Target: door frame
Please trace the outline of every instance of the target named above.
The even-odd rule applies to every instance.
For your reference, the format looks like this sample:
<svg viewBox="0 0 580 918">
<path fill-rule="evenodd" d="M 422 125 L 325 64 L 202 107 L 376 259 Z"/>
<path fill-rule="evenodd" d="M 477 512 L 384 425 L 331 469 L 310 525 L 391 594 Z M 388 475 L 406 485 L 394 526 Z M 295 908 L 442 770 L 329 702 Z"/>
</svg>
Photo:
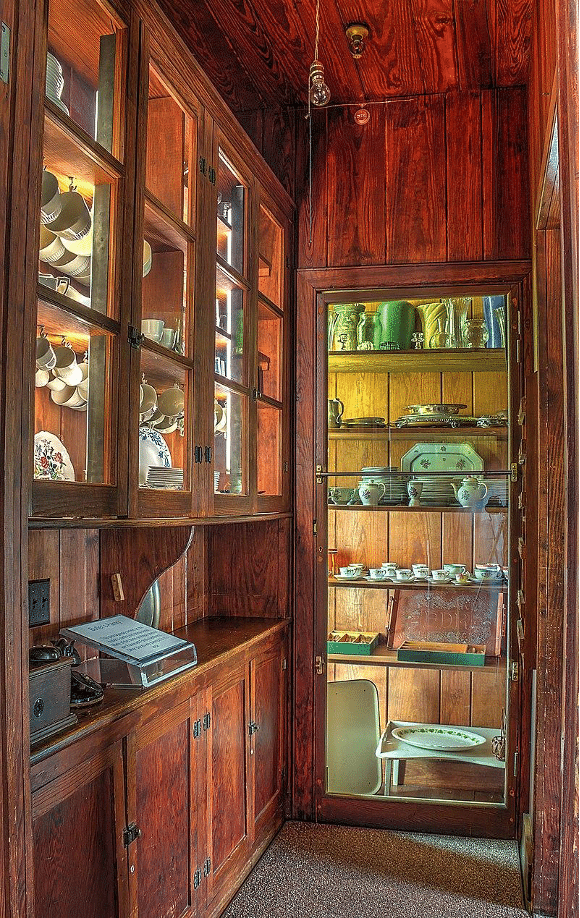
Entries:
<svg viewBox="0 0 580 918">
<path fill-rule="evenodd" d="M 322 269 L 309 269 L 298 271 L 297 327 L 296 578 L 294 655 L 295 675 L 295 718 L 293 790 L 293 816 L 297 818 L 404 829 L 497 837 L 515 837 L 517 830 L 517 775 L 509 782 L 506 806 L 492 806 L 434 803 L 420 807 L 403 802 L 331 796 L 324 793 L 324 768 L 326 679 L 316 679 L 314 662 L 317 655 L 326 658 L 326 506 L 315 481 L 316 464 L 323 466 L 326 460 L 326 297 L 336 299 L 337 290 L 343 292 L 348 302 L 364 291 L 365 298 L 382 298 L 389 289 L 395 298 L 425 296 L 436 290 L 438 295 L 468 295 L 483 287 L 491 293 L 515 294 L 522 309 L 528 308 L 530 261 L 526 261 Z M 510 684 L 510 706 L 519 708 L 520 719 L 510 718 L 509 759 L 517 748 L 518 773 L 527 766 L 527 755 L 520 741 L 519 726 L 528 719 L 520 682 Z M 518 659 L 515 627 L 510 630 L 510 659 Z M 515 622 L 516 587 L 512 583 L 510 621 Z M 510 537 L 512 563 L 516 560 L 512 514 Z M 513 418 L 518 413 L 515 391 L 511 396 Z M 518 430 L 512 424 L 512 455 L 518 455 L 513 443 Z M 509 371 L 515 374 L 515 360 Z"/>
</svg>

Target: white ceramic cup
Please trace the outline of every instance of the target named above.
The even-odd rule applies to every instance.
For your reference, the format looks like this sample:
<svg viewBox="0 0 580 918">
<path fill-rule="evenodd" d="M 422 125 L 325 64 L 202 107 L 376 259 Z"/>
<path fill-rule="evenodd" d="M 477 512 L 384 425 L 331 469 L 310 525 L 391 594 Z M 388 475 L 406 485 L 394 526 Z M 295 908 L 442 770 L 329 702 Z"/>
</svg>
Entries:
<svg viewBox="0 0 580 918">
<path fill-rule="evenodd" d="M 140 387 L 140 408 L 139 408 L 141 420 L 146 421 L 152 417 L 157 408 L 157 394 L 155 389 L 144 381 Z"/>
<path fill-rule="evenodd" d="M 77 391 L 76 387 L 65 385 L 64 388 L 58 391 L 53 390 L 51 393 L 51 398 L 54 403 L 60 406 L 73 407 L 79 407 L 84 401 Z"/>
<path fill-rule="evenodd" d="M 58 377 L 54 377 L 48 380 L 47 387 L 52 391 L 62 391 L 67 386 L 66 382 L 62 379 Z"/>
<path fill-rule="evenodd" d="M 450 576 L 454 576 L 461 573 L 465 571 L 466 569 L 465 565 L 457 563 L 444 563 L 444 569 Z"/>
<path fill-rule="evenodd" d="M 444 569 L 436 569 L 431 571 L 431 576 L 434 581 L 445 581 L 449 579 L 449 573 Z"/>
<path fill-rule="evenodd" d="M 39 369 L 51 370 L 55 366 L 56 360 L 55 353 L 47 337 L 43 335 L 36 338 L 36 364 Z"/>
<path fill-rule="evenodd" d="M 161 393 L 158 397 L 158 410 L 168 417 L 175 418 L 183 415 L 185 399 L 185 392 L 177 386 L 174 386 Z"/>
<path fill-rule="evenodd" d="M 158 431 L 163 434 L 173 433 L 176 429 L 177 431 L 178 423 L 176 418 L 166 416 L 159 422 L 155 426 Z"/>
<path fill-rule="evenodd" d="M 65 247 L 60 237 L 53 233 L 44 226 L 40 226 L 39 255 L 40 260 L 45 262 L 51 264 L 61 258 L 65 255 Z"/>
<path fill-rule="evenodd" d="M 377 569 L 370 569 L 369 574 L 370 578 L 374 580 L 385 580 L 388 576 L 387 571 L 383 568 L 379 568 Z"/>
<path fill-rule="evenodd" d="M 159 319 L 143 319 L 141 325 L 141 330 L 144 335 L 151 340 L 160 344 L 164 328 L 164 321 Z"/>
<path fill-rule="evenodd" d="M 397 580 L 402 582 L 407 581 L 413 579 L 413 571 L 410 569 L 398 568 L 396 571 L 395 576 Z"/>
<path fill-rule="evenodd" d="M 38 368 L 35 373 L 35 387 L 40 388 L 46 386 L 49 381 L 50 377 L 50 372 L 43 368 Z"/>
<path fill-rule="evenodd" d="M 58 181 L 55 175 L 44 168 L 42 176 L 41 205 L 41 224 L 47 224 L 56 220 L 61 213 L 63 201 L 60 192 Z"/>
<path fill-rule="evenodd" d="M 424 564 L 412 564 L 412 569 L 415 577 L 424 578 L 429 576 L 430 570 L 428 566 Z"/>
<path fill-rule="evenodd" d="M 92 224 L 91 216 L 84 198 L 78 191 L 72 189 L 60 195 L 62 206 L 61 211 L 55 219 L 45 222 L 49 229 L 60 236 L 65 240 L 79 240 L 86 236 L 90 231 Z"/>
<path fill-rule="evenodd" d="M 365 565 L 361 563 L 357 562 L 352 562 L 354 563 L 349 564 L 349 568 L 356 571 L 360 573 L 364 570 Z"/>
<path fill-rule="evenodd" d="M 341 567 L 339 570 L 341 576 L 351 578 L 358 576 L 358 572 L 352 569 L 350 565 L 346 567 Z"/>
<path fill-rule="evenodd" d="M 493 580 L 498 579 L 498 574 L 497 570 L 494 570 L 476 567 L 474 570 L 474 577 L 478 580 L 482 581 Z"/>
<path fill-rule="evenodd" d="M 176 330 L 168 327 L 164 327 L 161 338 L 161 344 L 169 349 L 173 348 L 175 341 Z"/>
<path fill-rule="evenodd" d="M 396 572 L 398 565 L 393 562 L 382 562 L 382 569 L 386 570 L 386 575 L 390 577 L 396 577 Z"/>
<path fill-rule="evenodd" d="M 65 345 L 61 345 L 54 348 L 56 360 L 53 370 L 54 375 L 66 380 L 66 373 L 77 366 L 76 355 L 72 347 Z M 79 373 L 74 385 L 76 385 L 82 380 L 82 373 Z"/>
</svg>

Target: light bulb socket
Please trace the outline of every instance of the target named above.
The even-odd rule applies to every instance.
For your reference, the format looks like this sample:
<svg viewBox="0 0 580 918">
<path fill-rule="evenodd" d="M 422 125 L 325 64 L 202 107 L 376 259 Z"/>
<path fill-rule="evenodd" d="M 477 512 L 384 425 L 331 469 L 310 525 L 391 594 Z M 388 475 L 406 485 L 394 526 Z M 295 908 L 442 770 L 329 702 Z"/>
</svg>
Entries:
<svg viewBox="0 0 580 918">
<path fill-rule="evenodd" d="M 348 26 L 345 33 L 349 44 L 349 48 L 353 58 L 360 58 L 365 50 L 366 47 L 365 42 L 369 35 L 369 29 L 367 25 L 363 23 L 353 23 Z"/>
<path fill-rule="evenodd" d="M 309 95 L 311 103 L 316 106 L 323 106 L 327 104 L 330 98 L 330 91 L 324 80 L 324 67 L 320 61 L 314 60 L 310 66 L 309 83 Z"/>
</svg>

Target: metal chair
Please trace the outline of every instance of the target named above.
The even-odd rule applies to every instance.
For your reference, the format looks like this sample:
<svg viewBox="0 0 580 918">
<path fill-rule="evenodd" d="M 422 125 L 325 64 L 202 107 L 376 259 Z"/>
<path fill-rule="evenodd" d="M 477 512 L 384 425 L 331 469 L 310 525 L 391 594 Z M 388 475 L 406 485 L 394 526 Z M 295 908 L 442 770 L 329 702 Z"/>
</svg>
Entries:
<svg viewBox="0 0 580 918">
<path fill-rule="evenodd" d="M 327 683 L 327 734 L 326 753 L 328 793 L 373 796 L 380 791 L 382 784 L 382 764 L 375 754 L 380 735 L 379 700 L 377 687 L 371 680 L 362 679 Z"/>
</svg>

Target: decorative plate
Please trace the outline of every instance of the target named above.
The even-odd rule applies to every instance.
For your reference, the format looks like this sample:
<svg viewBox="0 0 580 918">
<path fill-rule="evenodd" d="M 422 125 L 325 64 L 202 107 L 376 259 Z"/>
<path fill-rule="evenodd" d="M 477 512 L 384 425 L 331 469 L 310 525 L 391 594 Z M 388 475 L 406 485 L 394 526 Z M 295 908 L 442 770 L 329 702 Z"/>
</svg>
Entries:
<svg viewBox="0 0 580 918">
<path fill-rule="evenodd" d="M 160 467 L 171 468 L 172 464 L 171 455 L 166 442 L 162 435 L 157 431 L 147 426 L 139 427 L 139 483 L 141 487 L 146 484 L 149 467 Z"/>
<path fill-rule="evenodd" d="M 69 455 L 63 444 L 53 433 L 42 431 L 35 435 L 34 442 L 34 478 L 58 481 L 75 481 L 75 472 Z"/>
<path fill-rule="evenodd" d="M 475 471 L 483 471 L 484 463 L 482 458 L 469 443 L 417 443 L 406 453 L 401 457 L 401 470 L 418 474 L 445 472 L 456 472 L 460 475 L 466 475 Z"/>
<path fill-rule="evenodd" d="M 392 735 L 397 739 L 402 741 L 411 746 L 422 749 L 440 751 L 458 751 L 479 746 L 486 742 L 485 737 L 461 728 L 442 725 L 429 725 L 425 724 L 406 727 L 400 727 L 392 729 Z"/>
</svg>

